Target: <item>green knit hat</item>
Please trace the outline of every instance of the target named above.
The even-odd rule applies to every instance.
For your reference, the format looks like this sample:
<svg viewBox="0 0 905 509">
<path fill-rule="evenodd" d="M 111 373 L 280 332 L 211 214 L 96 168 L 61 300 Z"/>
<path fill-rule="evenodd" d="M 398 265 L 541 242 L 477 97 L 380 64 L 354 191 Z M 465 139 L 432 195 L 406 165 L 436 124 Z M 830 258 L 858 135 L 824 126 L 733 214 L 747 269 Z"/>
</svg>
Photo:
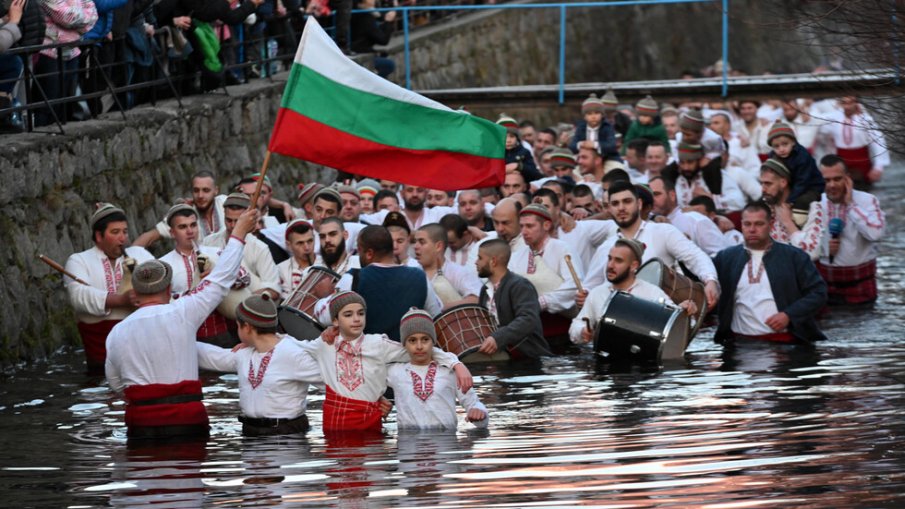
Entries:
<svg viewBox="0 0 905 509">
<path fill-rule="evenodd" d="M 790 138 L 794 141 L 797 141 L 794 129 L 790 125 L 779 120 L 777 120 L 771 127 L 768 133 L 767 144 L 770 145 L 774 139 L 780 136 L 786 136 Z"/>
</svg>

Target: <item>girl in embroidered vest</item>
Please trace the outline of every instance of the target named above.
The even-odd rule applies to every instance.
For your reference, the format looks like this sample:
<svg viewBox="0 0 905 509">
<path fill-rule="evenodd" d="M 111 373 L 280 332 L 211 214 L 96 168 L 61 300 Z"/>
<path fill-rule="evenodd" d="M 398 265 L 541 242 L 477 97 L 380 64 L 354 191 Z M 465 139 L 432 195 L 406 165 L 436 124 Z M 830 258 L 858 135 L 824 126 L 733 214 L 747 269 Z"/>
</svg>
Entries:
<svg viewBox="0 0 905 509">
<path fill-rule="evenodd" d="M 354 292 L 339 292 L 330 301 L 330 313 L 333 325 L 317 339 L 309 342 L 301 342 L 317 361 L 326 386 L 326 396 L 323 406 L 323 426 L 325 433 L 349 431 L 381 431 L 381 415 L 379 400 L 387 388 L 387 373 L 389 364 L 409 362 L 409 354 L 401 344 L 391 340 L 384 334 L 363 334 L 366 312 L 366 303 L 360 295 Z M 439 365 L 455 372 L 458 386 L 466 392 L 471 388 L 472 380 L 469 372 L 456 356 L 436 348 L 433 353 Z"/>
<path fill-rule="evenodd" d="M 457 429 L 456 401 L 460 402 L 467 412 L 466 419 L 479 427 L 487 427 L 487 411 L 472 388 L 464 392 L 458 390 L 455 383 L 455 375 L 451 369 L 441 366 L 432 358 L 436 336 L 433 322 L 428 312 L 413 308 L 401 319 L 400 328 L 403 344 L 411 359 L 410 363 L 394 364 L 389 368 L 387 384 L 394 389 L 398 429 L 438 429 L 453 431 Z"/>
</svg>

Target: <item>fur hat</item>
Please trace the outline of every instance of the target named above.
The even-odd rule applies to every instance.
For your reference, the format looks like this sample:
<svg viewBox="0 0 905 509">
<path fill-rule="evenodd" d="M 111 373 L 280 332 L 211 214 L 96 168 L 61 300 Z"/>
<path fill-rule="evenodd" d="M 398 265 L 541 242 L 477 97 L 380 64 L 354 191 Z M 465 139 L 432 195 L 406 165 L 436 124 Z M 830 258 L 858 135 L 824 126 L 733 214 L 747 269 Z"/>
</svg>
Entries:
<svg viewBox="0 0 905 509">
<path fill-rule="evenodd" d="M 367 308 L 365 300 L 357 293 L 350 291 L 343 291 L 334 295 L 330 301 L 329 307 L 331 320 L 335 320 L 338 316 L 342 309 L 348 305 L 356 303 L 361 304 L 365 309 Z"/>
<path fill-rule="evenodd" d="M 700 109 L 691 109 L 680 115 L 679 124 L 680 129 L 686 129 L 695 132 L 703 132 L 704 128 L 704 121 L 702 113 Z"/>
<path fill-rule="evenodd" d="M 413 307 L 407 312 L 403 316 L 400 322 L 400 338 L 404 344 L 407 338 L 416 333 L 421 333 L 427 335 L 436 343 L 436 330 L 431 316 L 427 311 Z"/>
<path fill-rule="evenodd" d="M 268 293 L 263 293 L 259 295 L 252 295 L 247 298 L 238 304 L 236 308 L 236 316 L 239 321 L 246 323 L 258 329 L 276 329 L 278 325 L 278 313 L 277 306 Z M 300 339 L 309 339 L 307 338 L 297 338 Z"/>
<path fill-rule="evenodd" d="M 167 289 L 171 282 L 173 270 L 168 263 L 158 260 L 151 260 L 142 263 L 136 267 L 133 273 L 132 282 L 133 288 L 137 294 L 146 295 L 151 295 L 159 293 Z"/>
<path fill-rule="evenodd" d="M 93 230 L 96 224 L 103 219 L 113 214 L 118 213 L 125 214 L 123 210 L 110 203 L 99 202 L 101 203 L 96 203 L 96 209 L 89 221 L 91 229 Z"/>
<path fill-rule="evenodd" d="M 777 120 L 771 127 L 768 133 L 767 144 L 770 145 L 774 139 L 780 136 L 786 136 L 790 138 L 794 141 L 797 141 L 795 132 L 792 126 L 779 120 Z"/>
</svg>

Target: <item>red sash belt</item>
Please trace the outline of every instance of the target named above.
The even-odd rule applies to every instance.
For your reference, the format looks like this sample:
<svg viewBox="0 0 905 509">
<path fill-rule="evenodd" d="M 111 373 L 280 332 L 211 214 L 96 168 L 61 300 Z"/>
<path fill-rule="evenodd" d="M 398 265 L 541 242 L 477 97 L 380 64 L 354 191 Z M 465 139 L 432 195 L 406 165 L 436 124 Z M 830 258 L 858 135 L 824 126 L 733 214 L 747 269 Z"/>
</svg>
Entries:
<svg viewBox="0 0 905 509">
<path fill-rule="evenodd" d="M 190 425 L 205 426 L 209 424 L 208 416 L 202 401 L 201 381 L 197 380 L 187 380 L 174 384 L 157 384 L 139 385 L 127 387 L 124 392 L 127 403 L 125 417 L 127 427 L 185 426 Z"/>
<path fill-rule="evenodd" d="M 746 335 L 734 333 L 735 337 L 739 339 L 755 340 L 785 343 L 793 343 L 797 341 L 791 333 L 785 332 L 776 332 L 778 333 L 773 333 L 761 335 Z"/>
<path fill-rule="evenodd" d="M 855 266 L 840 267 L 823 265 L 819 261 L 816 265 L 820 274 L 828 286 L 828 293 L 831 303 L 854 304 L 862 304 L 875 301 L 877 297 L 876 272 L 876 260 L 871 261 Z"/>
<path fill-rule="evenodd" d="M 836 153 L 843 160 L 850 171 L 854 171 L 862 175 L 865 179 L 872 168 L 872 164 L 868 146 L 856 148 L 837 148 Z"/>
<path fill-rule="evenodd" d="M 104 367 L 106 356 L 106 349 L 105 345 L 108 334 L 112 329 L 121 320 L 106 320 L 95 323 L 90 323 L 78 322 L 77 327 L 81 337 L 85 351 L 86 359 L 89 367 L 96 366 Z"/>
<path fill-rule="evenodd" d="M 352 399 L 340 395 L 327 386 L 325 400 L 323 404 L 323 431 L 380 431 L 382 415 L 378 403 Z"/>
</svg>

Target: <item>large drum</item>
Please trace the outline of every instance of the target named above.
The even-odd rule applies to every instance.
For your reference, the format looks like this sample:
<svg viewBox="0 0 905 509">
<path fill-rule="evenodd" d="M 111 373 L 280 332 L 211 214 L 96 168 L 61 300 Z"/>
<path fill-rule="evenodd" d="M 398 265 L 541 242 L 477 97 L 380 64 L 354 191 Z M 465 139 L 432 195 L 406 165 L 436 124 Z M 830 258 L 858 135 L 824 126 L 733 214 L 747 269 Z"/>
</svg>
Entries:
<svg viewBox="0 0 905 509">
<path fill-rule="evenodd" d="M 328 295 L 333 292 L 333 287 L 340 278 L 339 274 L 323 266 L 313 266 L 308 269 L 305 277 L 281 305 L 278 316 L 281 329 L 292 337 L 301 340 L 316 339 L 325 328 L 315 318 L 314 308 L 319 299 L 319 295 Z"/>
<path fill-rule="evenodd" d="M 486 337 L 492 335 L 496 328 L 492 316 L 487 309 L 477 305 L 469 304 L 463 304 L 451 308 L 435 317 L 434 322 L 438 343 L 443 350 L 456 354 L 462 361 L 467 363 L 501 361 L 510 359 L 508 353 L 500 349 L 492 356 L 476 352 Z"/>
<path fill-rule="evenodd" d="M 689 328 L 687 342 L 691 342 L 701 326 L 707 313 L 707 304 L 706 295 L 703 284 L 692 280 L 686 276 L 677 272 L 665 264 L 658 258 L 653 258 L 642 264 L 636 275 L 637 278 L 660 287 L 677 305 L 689 299 L 695 303 L 698 310 L 694 320 L 688 320 Z"/>
<path fill-rule="evenodd" d="M 657 362 L 661 360 L 673 360 L 682 358 L 687 344 L 688 320 L 686 313 L 681 308 L 643 299 L 621 291 L 616 291 L 611 294 L 602 311 L 602 317 L 597 327 L 594 346 L 595 351 L 614 361 L 626 361 Z"/>
<path fill-rule="evenodd" d="M 282 331 L 299 340 L 309 340 L 318 338 L 325 328 L 311 316 L 291 307 L 281 307 L 278 313 L 279 327 Z"/>
</svg>

